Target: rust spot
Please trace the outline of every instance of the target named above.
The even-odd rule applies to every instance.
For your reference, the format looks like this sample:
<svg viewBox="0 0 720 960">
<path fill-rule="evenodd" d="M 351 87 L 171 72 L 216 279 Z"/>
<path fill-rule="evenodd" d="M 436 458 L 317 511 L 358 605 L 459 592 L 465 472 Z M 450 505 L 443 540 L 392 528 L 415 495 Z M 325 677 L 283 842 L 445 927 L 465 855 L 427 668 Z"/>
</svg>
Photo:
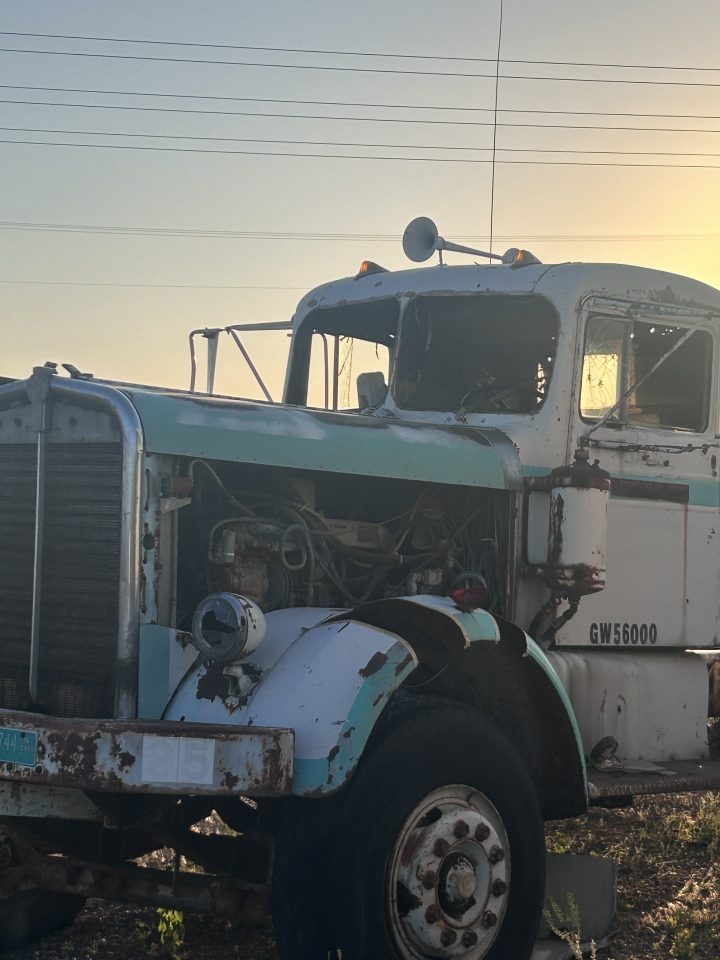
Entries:
<svg viewBox="0 0 720 960">
<path fill-rule="evenodd" d="M 98 778 L 96 766 L 97 758 L 97 744 L 100 734 L 96 733 L 80 734 L 75 732 L 69 732 L 62 734 L 52 734 L 48 735 L 49 755 L 49 760 L 63 769 L 65 774 L 71 777 L 77 776 L 81 781 L 92 782 Z"/>
<path fill-rule="evenodd" d="M 378 705 L 382 700 L 385 696 L 385 692 L 381 692 L 375 699 L 373 702 L 372 706 L 374 707 Z"/>
<path fill-rule="evenodd" d="M 416 830 L 411 835 L 403 848 L 401 856 L 401 862 L 405 867 L 410 863 L 416 848 L 420 843 L 424 836 L 424 831 Z"/>
<path fill-rule="evenodd" d="M 355 730 L 355 726 L 353 726 L 349 728 L 342 734 L 343 738 L 348 739 L 350 738 Z"/>
<path fill-rule="evenodd" d="M 208 665 L 206 673 L 198 681 L 196 695 L 196 699 L 207 699 L 213 702 L 216 697 L 222 700 L 228 696 L 230 679 L 222 674 L 223 665 L 219 663 L 213 662 Z"/>
<path fill-rule="evenodd" d="M 130 768 L 136 761 L 136 757 L 127 751 L 124 751 L 119 754 L 118 758 L 118 764 L 120 769 L 123 770 Z"/>
<path fill-rule="evenodd" d="M 330 751 L 328 755 L 328 762 L 332 763 L 340 751 L 340 747 L 336 744 Z"/>
<path fill-rule="evenodd" d="M 552 499 L 550 515 L 550 522 L 549 526 L 550 532 L 548 554 L 548 562 L 551 564 L 559 564 L 562 556 L 563 534 L 564 504 L 564 499 L 560 493 Z"/>
<path fill-rule="evenodd" d="M 387 661 L 387 655 L 379 651 L 378 650 L 371 658 L 365 667 L 360 669 L 359 673 L 361 677 L 366 678 L 376 673 L 384 666 Z"/>
<path fill-rule="evenodd" d="M 222 784 L 226 789 L 230 790 L 234 790 L 239 782 L 239 777 L 230 771 L 226 771 L 224 775 L 222 780 Z"/>
<path fill-rule="evenodd" d="M 122 770 L 130 768 L 136 761 L 136 757 L 128 751 L 123 749 L 122 740 L 114 735 L 111 741 L 110 754 L 117 762 L 120 769 Z"/>
<path fill-rule="evenodd" d="M 284 779 L 284 771 L 281 752 L 279 746 L 274 745 L 267 748 L 264 752 L 263 758 L 262 775 L 263 782 L 269 786 L 272 786 L 280 782 Z"/>
<path fill-rule="evenodd" d="M 395 675 L 399 676 L 413 660 L 412 654 L 408 653 L 408 655 L 396 666 L 395 671 Z"/>
</svg>

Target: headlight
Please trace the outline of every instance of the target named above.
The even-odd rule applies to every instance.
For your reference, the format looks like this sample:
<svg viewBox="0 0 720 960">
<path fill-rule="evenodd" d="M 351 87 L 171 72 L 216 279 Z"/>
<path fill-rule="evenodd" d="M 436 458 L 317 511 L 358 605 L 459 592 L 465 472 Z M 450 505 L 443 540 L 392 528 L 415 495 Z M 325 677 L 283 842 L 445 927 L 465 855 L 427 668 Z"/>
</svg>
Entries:
<svg viewBox="0 0 720 960">
<path fill-rule="evenodd" d="M 193 617 L 192 630 L 193 642 L 201 654 L 210 659 L 221 662 L 228 662 L 245 657 L 255 650 L 265 636 L 267 627 L 264 614 L 257 604 L 245 597 L 230 593 L 216 593 L 208 596 L 197 607 Z"/>
</svg>

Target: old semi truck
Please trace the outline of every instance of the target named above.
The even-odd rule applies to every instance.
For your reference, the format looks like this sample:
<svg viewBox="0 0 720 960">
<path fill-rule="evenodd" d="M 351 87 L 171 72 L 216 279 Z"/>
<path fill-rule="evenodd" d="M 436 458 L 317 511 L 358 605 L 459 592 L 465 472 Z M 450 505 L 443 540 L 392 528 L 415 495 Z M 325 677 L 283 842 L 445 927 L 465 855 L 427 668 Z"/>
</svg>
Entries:
<svg viewBox="0 0 720 960">
<path fill-rule="evenodd" d="M 0 942 L 14 947 L 70 921 L 85 897 L 96 896 L 215 912 L 250 924 L 272 916 L 282 960 L 524 960 L 534 951 L 545 886 L 544 822 L 579 815 L 592 803 L 623 804 L 642 794 L 718 788 L 713 709 L 720 583 L 719 404 L 720 292 L 696 280 L 639 267 L 575 263 L 544 265 L 526 251 L 513 249 L 493 264 L 434 265 L 392 272 L 366 261 L 356 276 L 325 284 L 303 297 L 293 318 L 283 402 L 241 400 L 212 392 L 218 330 L 202 332 L 209 344 L 208 393 L 103 381 L 50 363 L 0 386 Z M 417 262 L 453 246 L 422 217 L 406 231 L 405 250 Z M 163 846 L 177 851 L 172 872 L 142 866 L 138 858 Z M 229 829 L 209 834 L 193 827 L 213 812 Z"/>
</svg>

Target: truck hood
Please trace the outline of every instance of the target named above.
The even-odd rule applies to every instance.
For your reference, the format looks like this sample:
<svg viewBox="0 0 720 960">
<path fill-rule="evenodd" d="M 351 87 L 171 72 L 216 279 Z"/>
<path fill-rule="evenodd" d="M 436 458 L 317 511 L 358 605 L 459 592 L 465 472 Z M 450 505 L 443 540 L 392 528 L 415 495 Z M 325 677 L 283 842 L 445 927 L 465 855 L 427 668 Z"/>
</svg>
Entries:
<svg viewBox="0 0 720 960">
<path fill-rule="evenodd" d="M 519 456 L 511 441 L 501 431 L 457 425 L 431 425 L 390 418 L 324 411 L 176 393 L 157 392 L 123 387 L 123 391 L 135 407 L 141 420 L 148 452 L 316 471 L 373 476 L 496 489 L 520 489 L 522 484 Z"/>
</svg>

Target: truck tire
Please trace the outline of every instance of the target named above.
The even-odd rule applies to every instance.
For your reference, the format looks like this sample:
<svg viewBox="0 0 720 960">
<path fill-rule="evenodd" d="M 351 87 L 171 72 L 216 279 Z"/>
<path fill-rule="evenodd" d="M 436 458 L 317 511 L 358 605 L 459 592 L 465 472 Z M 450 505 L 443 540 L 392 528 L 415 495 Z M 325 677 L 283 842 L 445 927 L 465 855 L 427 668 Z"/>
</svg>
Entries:
<svg viewBox="0 0 720 960">
<path fill-rule="evenodd" d="M 419 960 L 428 956 L 458 960 L 527 960 L 532 952 L 543 899 L 545 856 L 543 823 L 534 787 L 520 758 L 502 734 L 471 707 L 441 699 L 420 697 L 395 720 L 378 732 L 348 785 L 331 798 L 292 800 L 278 830 L 273 883 L 273 912 L 279 955 L 284 960 Z"/>
</svg>

